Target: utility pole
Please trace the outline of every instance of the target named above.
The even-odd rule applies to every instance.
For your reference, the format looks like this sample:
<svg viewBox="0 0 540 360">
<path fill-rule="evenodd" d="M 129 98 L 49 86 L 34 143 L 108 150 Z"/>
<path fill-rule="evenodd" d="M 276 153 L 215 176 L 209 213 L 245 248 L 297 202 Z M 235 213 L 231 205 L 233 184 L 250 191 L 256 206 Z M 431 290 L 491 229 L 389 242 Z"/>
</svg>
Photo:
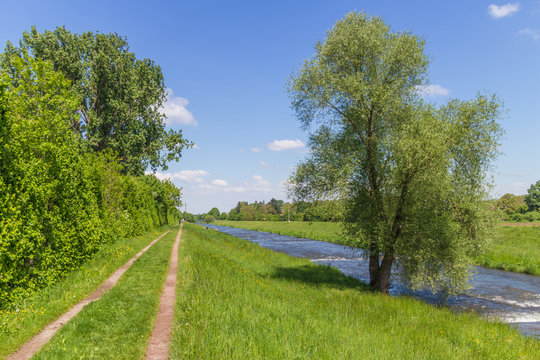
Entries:
<svg viewBox="0 0 540 360">
<path fill-rule="evenodd" d="M 187 203 L 183 204 L 185 205 L 184 215 L 182 221 L 185 221 L 186 217 L 187 209 Z"/>
</svg>

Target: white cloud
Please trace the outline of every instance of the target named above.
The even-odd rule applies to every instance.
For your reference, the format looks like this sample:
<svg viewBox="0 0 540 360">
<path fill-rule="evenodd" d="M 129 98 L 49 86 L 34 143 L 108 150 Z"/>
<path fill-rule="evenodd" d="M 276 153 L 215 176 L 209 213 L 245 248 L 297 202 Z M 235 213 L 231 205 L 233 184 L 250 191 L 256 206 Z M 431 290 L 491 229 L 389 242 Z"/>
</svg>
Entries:
<svg viewBox="0 0 540 360">
<path fill-rule="evenodd" d="M 168 180 L 172 180 L 173 176 L 171 173 L 150 172 L 149 172 L 145 172 L 145 175 L 153 175 L 157 178 L 162 181 L 166 179 Z"/>
<path fill-rule="evenodd" d="M 177 179 L 187 183 L 203 183 L 204 181 L 203 177 L 209 175 L 209 172 L 200 169 L 198 170 L 182 170 L 175 173 L 170 173 L 150 172 L 148 171 L 144 173 L 147 175 L 153 175 L 160 180 L 168 179 L 169 180 Z M 224 181 L 219 179 L 218 179 L 220 181 Z"/>
<path fill-rule="evenodd" d="M 528 189 L 530 186 L 530 184 L 527 184 L 523 182 L 516 182 L 511 185 L 513 195 L 514 194 L 526 194 Z"/>
<path fill-rule="evenodd" d="M 238 187 L 229 187 L 224 189 L 225 192 L 239 192 L 237 193 L 243 192 L 247 192 L 245 191 L 249 190 L 244 187 L 236 186 Z"/>
<path fill-rule="evenodd" d="M 193 145 L 192 149 L 197 150 L 201 148 L 197 145 L 197 144 L 193 144 Z"/>
<path fill-rule="evenodd" d="M 302 141 L 298 139 L 294 140 L 289 140 L 285 139 L 283 140 L 275 140 L 271 143 L 267 144 L 267 148 L 273 151 L 279 151 L 303 148 L 305 145 Z"/>
<path fill-rule="evenodd" d="M 259 163 L 257 164 L 259 164 L 264 167 L 267 168 L 268 166 L 269 165 L 265 162 L 261 160 L 257 162 Z"/>
<path fill-rule="evenodd" d="M 417 87 L 417 88 L 421 95 L 430 96 L 445 96 L 449 94 L 449 90 L 437 84 L 431 84 L 427 85 L 422 85 Z"/>
<path fill-rule="evenodd" d="M 258 175 L 253 175 L 253 179 L 255 180 L 255 185 L 259 187 L 270 187 L 271 185 L 271 183 L 262 176 Z"/>
<path fill-rule="evenodd" d="M 519 32 L 518 33 L 522 35 L 530 36 L 535 40 L 539 40 L 540 38 L 540 29 L 528 28 L 524 28 L 526 29 L 519 30 Z"/>
<path fill-rule="evenodd" d="M 489 13 L 492 17 L 497 19 L 506 17 L 511 15 L 516 12 L 520 9 L 520 4 L 518 3 L 507 3 L 507 4 L 499 6 L 500 5 L 490 4 L 488 7 L 488 11 Z"/>
<path fill-rule="evenodd" d="M 230 185 L 227 182 L 227 181 L 220 179 L 216 179 L 214 180 L 210 183 L 216 186 L 219 186 L 224 187 Z"/>
<path fill-rule="evenodd" d="M 253 152 L 260 152 L 263 150 L 260 148 L 254 147 L 256 148 L 253 148 L 249 149 Z"/>
<path fill-rule="evenodd" d="M 173 178 L 175 178 L 188 183 L 201 183 L 205 180 L 201 177 L 208 176 L 209 174 L 207 171 L 199 169 L 200 170 L 182 170 L 173 174 Z"/>
<path fill-rule="evenodd" d="M 166 89 L 167 95 L 166 101 L 162 109 L 166 116 L 165 122 L 167 125 L 178 124 L 193 125 L 197 125 L 197 121 L 195 119 L 193 115 L 186 107 L 189 103 L 189 101 L 182 97 L 174 96 L 173 90 L 169 88 Z"/>
</svg>

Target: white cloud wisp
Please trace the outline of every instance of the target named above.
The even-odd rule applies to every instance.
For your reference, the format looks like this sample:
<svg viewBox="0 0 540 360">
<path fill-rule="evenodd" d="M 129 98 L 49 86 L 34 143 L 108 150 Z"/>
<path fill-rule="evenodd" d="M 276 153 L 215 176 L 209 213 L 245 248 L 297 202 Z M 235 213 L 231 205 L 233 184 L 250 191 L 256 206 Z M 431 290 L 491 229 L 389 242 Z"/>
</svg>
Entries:
<svg viewBox="0 0 540 360">
<path fill-rule="evenodd" d="M 267 144 L 267 148 L 272 151 L 280 151 L 297 149 L 305 147 L 305 144 L 300 140 L 299 139 L 293 140 L 283 139 L 285 140 L 275 140 L 271 143 Z"/>
<path fill-rule="evenodd" d="M 166 116 L 165 123 L 168 125 L 180 124 L 189 125 L 196 125 L 198 124 L 193 115 L 190 111 L 186 109 L 187 105 L 190 104 L 188 100 L 182 97 L 174 96 L 173 90 L 169 88 L 166 89 L 167 94 L 167 98 L 162 110 Z"/>
<path fill-rule="evenodd" d="M 506 17 L 511 15 L 516 12 L 520 10 L 520 4 L 518 3 L 508 3 L 504 5 L 500 5 L 490 4 L 488 7 L 488 11 L 491 17 L 498 19 Z"/>
<path fill-rule="evenodd" d="M 418 90 L 421 95 L 426 96 L 445 96 L 449 94 L 449 90 L 445 88 L 438 84 L 430 84 L 428 85 L 422 85 L 417 87 Z"/>
<path fill-rule="evenodd" d="M 519 30 L 518 34 L 519 33 L 521 35 L 529 36 L 533 38 L 535 40 L 539 40 L 540 38 L 540 31 L 539 29 L 529 28 L 524 28 L 526 29 Z"/>
</svg>

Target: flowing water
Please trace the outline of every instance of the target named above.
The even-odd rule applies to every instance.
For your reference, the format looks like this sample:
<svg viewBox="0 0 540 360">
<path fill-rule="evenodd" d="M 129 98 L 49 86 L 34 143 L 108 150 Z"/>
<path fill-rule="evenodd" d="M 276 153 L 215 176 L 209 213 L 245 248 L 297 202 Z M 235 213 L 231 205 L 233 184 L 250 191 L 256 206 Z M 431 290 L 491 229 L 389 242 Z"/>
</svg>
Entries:
<svg viewBox="0 0 540 360">
<path fill-rule="evenodd" d="M 468 293 L 446 299 L 445 304 L 461 311 L 473 311 L 491 317 L 496 317 L 507 323 L 514 324 L 523 334 L 540 338 L 540 276 L 501 271 L 477 266 L 475 275 L 471 282 L 472 288 Z M 227 234 L 256 243 L 263 247 L 298 257 L 309 258 L 312 262 L 335 267 L 345 274 L 365 282 L 369 281 L 368 264 L 362 256 L 361 250 L 349 247 L 326 242 L 299 238 L 263 232 L 213 225 L 206 226 Z M 430 292 L 416 292 L 411 294 L 431 303 L 437 303 L 441 299 Z M 410 294 L 394 277 L 390 291 L 392 295 Z"/>
</svg>

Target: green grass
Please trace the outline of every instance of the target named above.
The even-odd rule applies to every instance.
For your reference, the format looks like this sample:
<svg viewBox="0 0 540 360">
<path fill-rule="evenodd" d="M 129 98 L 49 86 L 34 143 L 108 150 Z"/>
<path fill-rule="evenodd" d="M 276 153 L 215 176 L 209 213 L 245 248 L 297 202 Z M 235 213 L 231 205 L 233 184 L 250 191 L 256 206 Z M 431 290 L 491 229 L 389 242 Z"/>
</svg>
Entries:
<svg viewBox="0 0 540 360">
<path fill-rule="evenodd" d="M 283 221 L 230 221 L 220 220 L 215 222 L 215 224 L 220 225 L 247 229 L 252 230 L 270 232 L 278 234 L 311 239 L 331 242 L 341 244 L 345 244 L 346 243 L 341 233 L 342 231 L 340 223 L 332 222 L 290 222 L 290 223 Z"/>
<path fill-rule="evenodd" d="M 505 324 L 489 322 L 473 314 L 458 314 L 405 297 L 396 298 L 369 292 L 365 284 L 343 275 L 336 269 L 316 265 L 305 259 L 295 258 L 263 248 L 249 242 L 187 223 L 183 231 L 180 254 L 178 291 L 171 348 L 171 359 L 314 359 L 472 359 L 526 359 L 540 358 L 540 343 L 532 338 L 525 338 Z"/>
<path fill-rule="evenodd" d="M 149 232 L 142 236 L 130 239 L 121 239 L 113 244 L 105 245 L 91 260 L 87 262 L 79 269 L 71 273 L 62 281 L 52 286 L 40 290 L 26 300 L 13 305 L 12 309 L 5 311 L 0 311 L 0 358 L 4 358 L 16 350 L 44 327 L 92 292 L 108 277 L 118 268 L 126 262 L 149 243 L 170 228 L 166 226 L 154 231 Z M 166 236 L 171 237 L 174 229 Z M 161 239 L 155 246 L 165 239 Z"/>
<path fill-rule="evenodd" d="M 160 297 L 169 267 L 171 251 L 177 228 L 173 230 L 154 245 L 129 268 L 117 284 L 99 300 L 90 304 L 60 330 L 36 355 L 33 359 L 124 359 L 128 360 L 144 358 L 146 349 L 158 309 Z"/>
<path fill-rule="evenodd" d="M 500 236 L 493 241 L 478 263 L 484 266 L 512 271 L 540 275 L 540 227 L 500 226 Z"/>
<path fill-rule="evenodd" d="M 521 227 L 501 226 L 498 230 L 498 235 L 488 246 L 483 255 L 477 260 L 477 264 L 487 267 L 517 272 L 540 275 L 540 227 Z M 341 234 L 340 223 L 324 222 L 293 222 L 235 221 L 216 221 L 216 224 L 253 230 L 270 232 L 279 234 L 325 241 L 348 245 Z"/>
</svg>

